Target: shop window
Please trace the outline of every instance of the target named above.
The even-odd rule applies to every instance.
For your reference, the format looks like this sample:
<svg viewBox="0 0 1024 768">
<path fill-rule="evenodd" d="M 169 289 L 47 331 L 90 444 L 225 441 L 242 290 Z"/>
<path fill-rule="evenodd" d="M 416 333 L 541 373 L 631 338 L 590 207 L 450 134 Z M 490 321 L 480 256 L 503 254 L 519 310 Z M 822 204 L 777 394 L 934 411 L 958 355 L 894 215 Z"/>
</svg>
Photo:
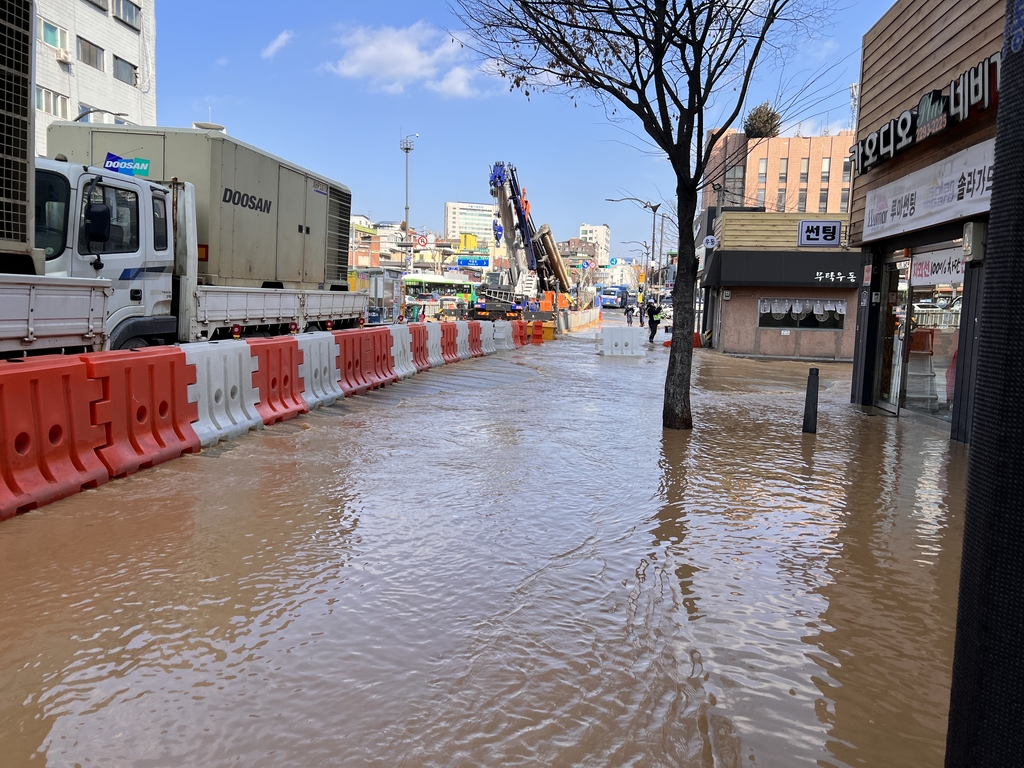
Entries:
<svg viewBox="0 0 1024 768">
<path fill-rule="evenodd" d="M 840 330 L 844 328 L 847 309 L 846 300 L 817 299 L 761 298 L 759 302 L 759 313 L 758 328 L 767 328 L 814 330 Z"/>
<path fill-rule="evenodd" d="M 827 212 L 828 208 L 828 188 L 822 188 L 819 193 L 819 206 L 818 210 L 821 214 Z"/>
<path fill-rule="evenodd" d="M 758 184 L 762 185 L 766 183 L 767 173 L 767 158 L 759 158 L 758 180 L 757 178 Z"/>
<path fill-rule="evenodd" d="M 778 182 L 780 184 L 786 184 L 788 176 L 788 158 L 780 158 L 780 166 Z"/>
<path fill-rule="evenodd" d="M 809 158 L 802 158 L 800 164 L 800 168 L 799 183 L 804 184 L 808 183 L 809 167 Z"/>
<path fill-rule="evenodd" d="M 822 158 L 821 179 L 821 185 L 828 185 L 830 178 L 831 157 L 829 157 Z"/>
<path fill-rule="evenodd" d="M 847 213 L 849 209 L 849 202 L 850 192 L 849 188 L 843 188 L 841 192 L 840 207 L 840 213 Z"/>
<path fill-rule="evenodd" d="M 779 189 L 777 192 L 776 212 L 785 212 L 786 206 L 786 189 Z"/>
<path fill-rule="evenodd" d="M 807 189 L 801 189 L 798 193 L 798 203 L 797 210 L 800 212 L 806 212 L 807 193 Z"/>
</svg>

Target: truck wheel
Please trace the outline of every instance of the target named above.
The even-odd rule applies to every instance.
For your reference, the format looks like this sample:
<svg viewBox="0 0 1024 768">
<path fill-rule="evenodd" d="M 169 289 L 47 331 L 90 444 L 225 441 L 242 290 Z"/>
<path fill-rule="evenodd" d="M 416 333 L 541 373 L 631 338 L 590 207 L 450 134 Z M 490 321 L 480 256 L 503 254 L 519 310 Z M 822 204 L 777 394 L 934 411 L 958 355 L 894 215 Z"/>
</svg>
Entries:
<svg viewBox="0 0 1024 768">
<path fill-rule="evenodd" d="M 143 348 L 150 346 L 149 340 L 137 336 L 128 338 L 119 345 L 118 349 L 123 350 L 127 350 Z"/>
</svg>

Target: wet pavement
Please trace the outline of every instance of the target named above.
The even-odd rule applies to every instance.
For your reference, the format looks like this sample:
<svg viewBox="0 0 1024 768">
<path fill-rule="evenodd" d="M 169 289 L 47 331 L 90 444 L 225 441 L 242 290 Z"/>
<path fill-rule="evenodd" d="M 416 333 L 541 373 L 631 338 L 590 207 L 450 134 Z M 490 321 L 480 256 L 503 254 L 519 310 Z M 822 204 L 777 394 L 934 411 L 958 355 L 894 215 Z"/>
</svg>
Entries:
<svg viewBox="0 0 1024 768">
<path fill-rule="evenodd" d="M 661 432 L 661 395 L 668 351 L 658 346 L 642 359 L 599 358 L 590 331 L 542 346 L 461 363 L 73 497 L 0 524 L 0 762 L 5 766 L 872 766 L 941 766 L 953 642 L 967 456 L 926 426 L 860 413 L 848 404 L 850 366 L 823 365 L 818 435 L 800 433 L 806 364 L 730 359 L 709 351 L 696 352 L 693 434 Z"/>
</svg>

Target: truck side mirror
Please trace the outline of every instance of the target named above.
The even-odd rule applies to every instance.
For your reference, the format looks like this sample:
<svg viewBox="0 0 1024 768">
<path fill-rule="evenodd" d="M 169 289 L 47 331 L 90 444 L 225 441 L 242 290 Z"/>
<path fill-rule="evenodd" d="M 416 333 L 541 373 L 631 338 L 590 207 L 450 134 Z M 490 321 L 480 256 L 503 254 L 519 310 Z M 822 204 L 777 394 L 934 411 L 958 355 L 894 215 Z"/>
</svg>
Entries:
<svg viewBox="0 0 1024 768">
<path fill-rule="evenodd" d="M 111 216 L 109 207 L 104 203 L 91 202 L 87 204 L 85 215 L 85 227 L 89 243 L 96 242 L 105 243 L 110 239 L 111 227 Z"/>
</svg>

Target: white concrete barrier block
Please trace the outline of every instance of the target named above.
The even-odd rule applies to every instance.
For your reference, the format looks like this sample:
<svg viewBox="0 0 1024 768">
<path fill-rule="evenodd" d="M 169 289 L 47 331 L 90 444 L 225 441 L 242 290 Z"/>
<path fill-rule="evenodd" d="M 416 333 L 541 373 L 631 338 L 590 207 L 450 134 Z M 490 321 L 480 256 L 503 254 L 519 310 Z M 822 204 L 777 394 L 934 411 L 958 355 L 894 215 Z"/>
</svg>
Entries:
<svg viewBox="0 0 1024 768">
<path fill-rule="evenodd" d="M 457 351 L 461 361 L 470 360 L 472 356 L 469 345 L 469 326 L 467 321 L 456 321 L 457 333 Z"/>
<path fill-rule="evenodd" d="M 295 337 L 299 347 L 303 354 L 303 360 L 298 367 L 299 375 L 303 382 L 303 397 L 311 409 L 329 405 L 344 397 L 344 393 L 340 385 L 340 372 L 338 368 L 339 346 L 333 334 L 329 332 L 302 333 Z"/>
<path fill-rule="evenodd" d="M 242 436 L 252 429 L 263 429 L 264 423 L 256 408 L 260 393 L 253 387 L 252 376 L 258 366 L 258 358 L 252 355 L 250 346 L 243 339 L 181 344 L 187 364 L 196 366 L 196 383 L 188 386 L 188 401 L 197 404 L 199 418 L 192 425 L 203 447 L 213 447 L 220 441 Z"/>
<path fill-rule="evenodd" d="M 513 330 L 511 322 L 504 320 L 500 320 L 493 323 L 493 339 L 497 350 L 511 351 L 515 349 L 515 345 L 513 339 Z"/>
<path fill-rule="evenodd" d="M 409 378 L 417 372 L 412 360 L 412 336 L 409 327 L 403 324 L 393 324 L 388 326 L 392 337 L 392 354 L 395 370 L 401 380 Z"/>
<path fill-rule="evenodd" d="M 445 362 L 442 351 L 442 327 L 440 323 L 434 322 L 426 322 L 427 336 L 428 360 L 432 368 L 445 365 Z"/>
<path fill-rule="evenodd" d="M 601 328 L 601 339 L 602 345 L 601 354 L 608 356 L 643 356 L 645 352 L 643 345 L 644 332 L 642 328 L 614 326 Z"/>
</svg>

